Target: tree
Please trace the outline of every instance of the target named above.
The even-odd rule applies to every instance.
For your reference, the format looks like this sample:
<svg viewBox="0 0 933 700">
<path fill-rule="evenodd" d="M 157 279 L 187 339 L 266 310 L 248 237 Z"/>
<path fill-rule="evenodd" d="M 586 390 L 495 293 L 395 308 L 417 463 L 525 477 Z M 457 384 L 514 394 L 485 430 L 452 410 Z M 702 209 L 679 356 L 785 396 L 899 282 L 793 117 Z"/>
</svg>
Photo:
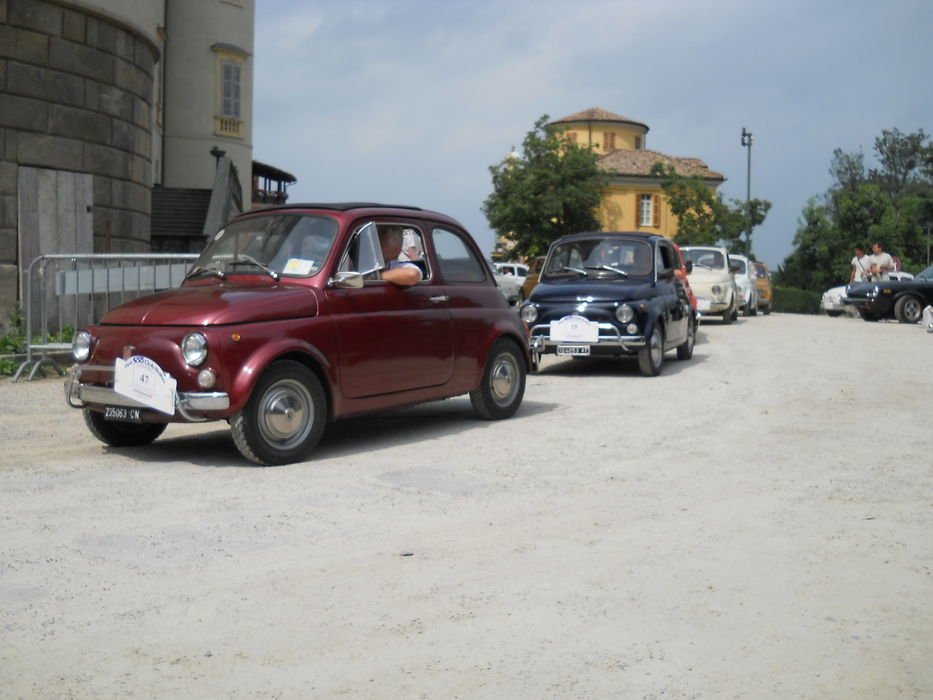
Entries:
<svg viewBox="0 0 933 700">
<path fill-rule="evenodd" d="M 926 230 L 933 224 L 933 147 L 924 131 L 905 134 L 895 128 L 883 131 L 873 144 L 877 166 L 866 170 L 863 152 L 847 153 L 838 148 L 834 150 L 830 168 L 833 182 L 818 204 L 815 198 L 808 203 L 794 241 L 795 249 L 779 269 L 777 277 L 781 284 L 820 292 L 849 278 L 849 264 L 855 244 L 867 245 L 879 240 L 886 250 L 899 258 L 904 269 L 919 270 L 927 264 Z"/>
<path fill-rule="evenodd" d="M 726 203 L 720 195 L 698 178 L 679 175 L 672 167 L 657 162 L 650 171 L 653 176 L 661 179 L 661 185 L 673 214 L 678 218 L 678 231 L 675 239 L 682 245 L 726 245 L 732 252 L 749 255 L 750 237 L 743 240 L 742 234 L 763 223 L 771 206 L 769 201 L 757 199 L 750 200 L 747 209 L 744 203 L 733 200 L 731 205 Z"/>
<path fill-rule="evenodd" d="M 493 191 L 484 202 L 483 209 L 491 228 L 511 243 L 509 255 L 532 257 L 544 254 L 552 241 L 563 235 L 599 229 L 600 225 L 596 215 L 605 187 L 604 177 L 598 169 L 594 150 L 576 145 L 547 127 L 549 116 L 543 115 L 523 140 L 521 156 L 510 156 L 489 168 L 492 175 Z"/>
</svg>

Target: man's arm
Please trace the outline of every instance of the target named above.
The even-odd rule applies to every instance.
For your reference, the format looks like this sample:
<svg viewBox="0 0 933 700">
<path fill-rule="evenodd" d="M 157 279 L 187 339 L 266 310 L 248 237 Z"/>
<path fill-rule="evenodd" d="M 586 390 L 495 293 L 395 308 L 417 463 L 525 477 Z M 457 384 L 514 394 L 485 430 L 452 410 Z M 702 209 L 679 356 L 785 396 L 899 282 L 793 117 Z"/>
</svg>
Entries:
<svg viewBox="0 0 933 700">
<path fill-rule="evenodd" d="M 401 286 L 410 286 L 416 284 L 423 278 L 420 270 L 417 266 L 405 264 L 388 269 L 382 271 L 380 276 L 382 280 L 391 282 Z"/>
</svg>

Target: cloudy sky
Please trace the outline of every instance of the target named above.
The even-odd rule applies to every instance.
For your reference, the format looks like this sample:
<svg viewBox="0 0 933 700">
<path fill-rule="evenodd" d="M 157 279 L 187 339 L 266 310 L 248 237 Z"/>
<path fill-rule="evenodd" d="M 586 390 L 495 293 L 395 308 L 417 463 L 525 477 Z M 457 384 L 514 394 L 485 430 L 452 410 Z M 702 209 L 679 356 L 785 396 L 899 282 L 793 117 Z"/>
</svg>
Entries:
<svg viewBox="0 0 933 700">
<path fill-rule="evenodd" d="M 747 151 L 739 143 L 743 126 L 753 132 L 751 195 L 773 202 L 767 222 L 754 233 L 754 252 L 773 268 L 790 253 L 801 210 L 809 197 L 822 193 L 830 183 L 828 168 L 834 147 L 871 154 L 874 140 L 885 129 L 933 132 L 933 95 L 929 74 L 933 64 L 933 3 L 928 0 L 365 0 L 256 0 L 254 158 L 293 173 L 299 181 L 289 189 L 291 201 L 374 201 L 411 204 L 441 211 L 460 220 L 488 253 L 495 239 L 480 208 L 491 189 L 489 166 L 502 160 L 544 113 L 555 119 L 596 106 L 648 124 L 647 147 L 670 155 L 700 158 L 728 179 L 721 190 L 727 198 L 745 199 Z"/>
</svg>

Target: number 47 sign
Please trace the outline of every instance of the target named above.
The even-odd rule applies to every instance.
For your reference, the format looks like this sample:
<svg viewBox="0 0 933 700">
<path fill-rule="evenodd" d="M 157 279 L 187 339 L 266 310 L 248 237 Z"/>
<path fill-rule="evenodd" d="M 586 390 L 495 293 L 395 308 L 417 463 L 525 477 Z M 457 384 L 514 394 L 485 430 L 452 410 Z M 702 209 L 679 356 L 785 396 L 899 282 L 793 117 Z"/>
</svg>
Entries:
<svg viewBox="0 0 933 700">
<path fill-rule="evenodd" d="M 177 382 L 163 371 L 154 361 L 144 356 L 138 355 L 125 360 L 119 357 L 115 361 L 114 392 L 135 400 L 160 412 L 173 416 L 175 411 L 175 397 Z"/>
</svg>

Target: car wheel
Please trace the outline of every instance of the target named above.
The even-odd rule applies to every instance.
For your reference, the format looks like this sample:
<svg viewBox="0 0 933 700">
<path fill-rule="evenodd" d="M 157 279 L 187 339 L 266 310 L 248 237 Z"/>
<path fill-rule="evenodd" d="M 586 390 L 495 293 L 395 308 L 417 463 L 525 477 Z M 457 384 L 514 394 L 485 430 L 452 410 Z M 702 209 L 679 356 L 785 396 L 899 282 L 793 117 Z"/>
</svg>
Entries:
<svg viewBox="0 0 933 700">
<path fill-rule="evenodd" d="M 895 304 L 894 310 L 895 316 L 899 322 L 904 323 L 916 324 L 920 321 L 924 307 L 921 301 L 916 297 L 907 295 L 900 298 Z"/>
<path fill-rule="evenodd" d="M 751 301 L 747 302 L 742 308 L 742 317 L 748 317 L 752 315 L 752 306 Z"/>
<path fill-rule="evenodd" d="M 764 315 L 769 315 L 771 312 L 771 304 L 769 303 L 763 307 L 762 311 Z"/>
<path fill-rule="evenodd" d="M 660 327 L 656 325 L 653 330 L 645 346 L 638 351 L 638 362 L 640 371 L 643 376 L 649 377 L 658 376 L 661 372 L 663 366 L 664 352 L 664 336 Z"/>
<path fill-rule="evenodd" d="M 480 417 L 487 420 L 494 420 L 508 418 L 516 412 L 521 403 L 525 388 L 526 373 L 525 360 L 515 343 L 505 339 L 500 339 L 494 343 L 490 350 L 480 385 L 469 394 L 473 408 Z"/>
<path fill-rule="evenodd" d="M 827 310 L 826 312 L 827 316 L 832 317 L 837 317 L 841 316 L 843 312 L 841 311 L 831 310 Z"/>
<path fill-rule="evenodd" d="M 874 314 L 870 312 L 862 310 L 858 310 L 858 314 L 864 321 L 871 322 L 876 322 L 880 320 L 880 316 Z"/>
<path fill-rule="evenodd" d="M 166 423 L 144 423 L 138 424 L 114 422 L 105 420 L 103 414 L 84 408 L 83 413 L 86 424 L 92 434 L 99 440 L 108 445 L 116 447 L 136 447 L 150 444 L 162 434 L 166 427 Z"/>
<path fill-rule="evenodd" d="M 678 360 L 688 360 L 692 358 L 695 344 L 696 325 L 692 320 L 688 322 L 688 330 L 687 337 L 684 343 L 677 347 L 677 354 Z"/>
<path fill-rule="evenodd" d="M 752 303 L 751 301 L 751 306 L 750 315 L 753 317 L 757 316 L 758 310 L 758 302 L 756 298 Z"/>
<path fill-rule="evenodd" d="M 242 455 L 252 462 L 263 465 L 278 465 L 299 461 L 308 455 L 320 440 L 327 420 L 327 400 L 322 386 L 316 375 L 304 365 L 290 360 L 282 360 L 272 364 L 260 377 L 245 408 L 233 416 L 230 422 L 234 442 Z"/>
<path fill-rule="evenodd" d="M 735 312 L 734 308 L 730 306 L 727 310 L 722 313 L 722 319 L 723 325 L 728 325 L 732 323 L 734 314 Z"/>
</svg>

